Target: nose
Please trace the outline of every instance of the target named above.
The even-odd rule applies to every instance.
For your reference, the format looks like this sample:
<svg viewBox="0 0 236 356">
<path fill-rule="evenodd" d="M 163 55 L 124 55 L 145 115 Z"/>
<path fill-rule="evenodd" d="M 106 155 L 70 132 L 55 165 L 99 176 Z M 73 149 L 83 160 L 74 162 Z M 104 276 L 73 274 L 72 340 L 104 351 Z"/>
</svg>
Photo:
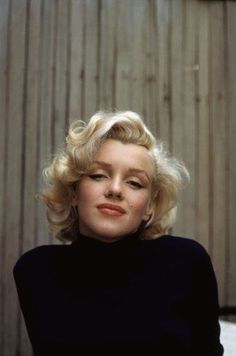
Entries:
<svg viewBox="0 0 236 356">
<path fill-rule="evenodd" d="M 109 183 L 105 192 L 105 196 L 108 198 L 112 198 L 121 199 L 123 198 L 122 187 L 122 183 L 119 178 L 113 178 L 115 179 L 111 179 Z"/>
</svg>

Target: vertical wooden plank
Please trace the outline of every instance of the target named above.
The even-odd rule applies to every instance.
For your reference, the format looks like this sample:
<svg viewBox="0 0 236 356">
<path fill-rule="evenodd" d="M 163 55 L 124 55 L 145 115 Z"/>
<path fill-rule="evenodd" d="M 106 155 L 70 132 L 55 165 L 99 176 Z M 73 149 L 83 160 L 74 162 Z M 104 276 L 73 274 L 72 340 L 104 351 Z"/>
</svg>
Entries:
<svg viewBox="0 0 236 356">
<path fill-rule="evenodd" d="M 132 4 L 131 0 L 124 1 L 118 1 L 117 18 L 117 33 L 116 40 L 117 44 L 116 61 L 116 68 L 115 99 L 115 107 L 119 110 L 125 110 L 130 109 L 131 96 L 130 77 L 131 73 L 130 52 L 130 46 L 133 42 L 132 34 L 133 20 Z"/>
<path fill-rule="evenodd" d="M 64 141 L 65 137 L 65 131 L 67 126 L 68 106 L 68 41 L 69 19 L 69 9 L 70 1 L 58 0 L 56 4 L 57 4 L 56 34 L 55 63 L 55 80 L 53 108 L 53 153 L 60 147 Z"/>
<path fill-rule="evenodd" d="M 165 0 L 155 0 L 155 13 L 157 30 L 156 37 L 156 42 L 157 54 L 158 58 L 157 62 L 157 96 L 155 99 L 158 104 L 158 112 L 159 130 L 158 135 L 164 142 L 170 143 L 171 128 L 170 127 L 170 71 L 170 52 L 169 54 L 170 46 L 170 2 Z"/>
<path fill-rule="evenodd" d="M 158 110 L 157 105 L 157 76 L 156 78 L 157 58 L 158 54 L 157 52 L 156 39 L 155 41 L 157 27 L 156 26 L 155 10 L 154 1 L 149 2 L 147 17 L 147 22 L 145 32 L 144 48 L 145 52 L 145 64 L 143 69 L 145 74 L 144 83 L 144 114 L 149 126 L 153 132 L 158 132 L 158 119 L 157 114 Z"/>
<path fill-rule="evenodd" d="M 0 74 L 0 120 L 1 124 L 0 137 L 0 195 L 2 203 L 0 207 L 0 278 L 0 350 L 0 354 L 4 354 L 3 343 L 5 328 L 3 321 L 4 319 L 4 299 L 5 295 L 4 276 L 5 247 L 6 239 L 5 229 L 6 213 L 6 208 L 5 210 L 6 202 L 5 196 L 6 190 L 6 181 L 7 159 L 6 155 L 8 131 L 7 118 L 8 120 L 8 107 L 7 103 L 8 97 L 8 87 L 9 65 L 8 55 L 9 43 L 9 12 L 10 2 L 2 0 L 0 2 Z"/>
<path fill-rule="evenodd" d="M 6 203 L 5 208 L 7 212 L 5 224 L 5 252 L 3 258 L 4 309 L 3 319 L 1 321 L 4 327 L 3 344 L 3 355 L 12 355 L 16 354 L 18 345 L 18 331 L 17 331 L 19 312 L 16 297 L 16 291 L 12 275 L 12 269 L 19 255 L 20 244 L 22 229 L 22 188 L 23 178 L 22 171 L 24 139 L 23 134 L 24 121 L 23 116 L 24 99 L 25 89 L 24 85 L 25 67 L 25 49 L 26 4 L 26 0 L 13 0 L 11 3 L 9 62 L 9 79 L 7 96 L 9 96 L 8 103 L 8 114 L 7 121 L 8 125 L 7 158 L 8 161 L 6 175 Z"/>
<path fill-rule="evenodd" d="M 213 262 L 215 267 L 219 285 L 220 303 L 225 304 L 225 295 L 226 287 L 225 283 L 226 269 L 226 207 L 226 122 L 225 99 L 225 81 L 224 42 L 223 3 L 213 2 L 210 5 L 210 26 L 211 58 L 211 96 L 210 100 L 211 106 L 211 162 L 212 162 L 210 179 L 212 183 L 211 188 L 212 231 L 211 251 Z"/>
<path fill-rule="evenodd" d="M 56 41 L 55 30 L 55 0 L 43 2 L 42 5 L 41 41 L 40 58 L 40 71 L 41 75 L 39 79 L 40 80 L 39 117 L 39 134 L 38 161 L 37 165 L 38 171 L 38 178 L 37 182 L 38 192 L 42 187 L 42 171 L 48 164 L 51 160 L 53 149 L 52 112 L 52 105 L 54 98 L 53 88 L 55 75 L 55 45 Z M 41 202 L 37 206 L 37 244 L 44 244 L 49 242 L 45 211 L 45 207 Z"/>
<path fill-rule="evenodd" d="M 85 39 L 85 53 L 84 72 L 85 76 L 84 89 L 84 111 L 83 116 L 87 119 L 91 117 L 94 114 L 98 107 L 98 86 L 99 88 L 98 79 L 98 72 L 99 44 L 100 46 L 99 39 L 100 33 L 99 20 L 100 16 L 99 14 L 100 6 L 99 8 L 100 3 L 98 1 L 94 2 L 93 0 L 88 0 L 85 2 L 86 6 Z"/>
<path fill-rule="evenodd" d="M 146 25 L 149 20 L 148 14 L 148 10 L 150 6 L 149 2 L 137 1 L 132 3 L 133 22 L 132 25 L 132 43 L 130 47 L 131 62 L 130 71 L 130 109 L 141 114 L 144 114 L 144 118 L 147 124 L 149 123 L 148 117 L 148 113 L 144 111 L 145 79 L 145 71 L 144 71 L 146 60 L 145 42 L 146 38 L 145 34 L 146 30 Z"/>
<path fill-rule="evenodd" d="M 183 159 L 184 153 L 183 138 L 184 140 L 183 131 L 184 124 L 183 117 L 183 0 L 177 2 L 175 1 L 170 2 L 171 20 L 171 46 L 170 50 L 171 66 L 170 70 L 171 80 L 171 105 L 170 109 L 171 121 L 171 145 L 172 153 L 178 158 Z M 178 205 L 177 220 L 172 233 L 179 235 L 184 235 L 184 215 L 183 194 L 180 194 Z M 186 189 L 183 193 L 186 194 Z"/>
<path fill-rule="evenodd" d="M 198 70 L 198 65 L 195 61 L 196 41 L 196 18 L 197 12 L 196 1 L 184 1 L 184 32 L 183 43 L 184 59 L 183 64 L 184 68 L 183 77 L 184 85 L 183 108 L 183 141 L 184 149 L 182 158 L 189 170 L 191 175 L 191 182 L 183 194 L 184 214 L 183 229 L 184 227 L 184 235 L 195 239 L 195 231 L 196 227 L 195 222 L 195 176 L 196 138 L 195 111 L 195 74 Z"/>
<path fill-rule="evenodd" d="M 26 91 L 25 95 L 26 99 L 25 106 L 25 125 L 24 166 L 23 205 L 24 203 L 23 217 L 22 248 L 21 253 L 35 247 L 36 237 L 37 202 L 35 198 L 37 191 L 37 160 L 38 138 L 38 130 L 39 88 L 40 66 L 39 57 L 40 59 L 40 45 L 41 23 L 41 1 L 35 0 L 31 0 L 29 10 L 29 26 L 27 30 L 29 35 L 27 44 L 26 45 L 28 49 L 26 63 L 26 74 L 25 79 Z M 32 350 L 26 330 L 23 318 L 21 313 L 21 327 L 20 350 L 24 356 L 32 355 Z"/>
<path fill-rule="evenodd" d="M 70 60 L 70 79 L 69 114 L 69 120 L 72 121 L 77 118 L 82 119 L 83 96 L 84 67 L 84 37 L 85 15 L 84 13 L 85 9 L 85 2 L 82 0 L 72 0 L 71 5 L 71 14 L 70 31 L 71 35 L 70 42 L 71 51 Z"/>
<path fill-rule="evenodd" d="M 228 53 L 227 58 L 227 63 L 228 73 L 227 77 L 228 85 L 227 89 L 228 97 L 228 111 L 229 119 L 227 135 L 228 147 L 228 158 L 229 162 L 228 171 L 228 178 L 227 182 L 228 186 L 228 196 L 227 209 L 229 214 L 226 223 L 228 226 L 228 236 L 229 234 L 228 243 L 228 260 L 227 271 L 228 275 L 226 280 L 227 282 L 227 303 L 230 305 L 236 305 L 236 238 L 235 240 L 236 232 L 236 221 L 235 217 L 236 213 L 236 163 L 235 155 L 236 149 L 236 122 L 235 118 L 236 106 L 236 70 L 235 66 L 236 54 L 236 43 L 235 39 L 236 27 L 236 3 L 231 2 L 227 2 L 226 7 L 227 5 L 227 49 Z"/>
<path fill-rule="evenodd" d="M 209 171 L 209 137 L 210 133 L 209 128 L 209 62 L 209 24 L 208 3 L 199 2 L 198 7 L 198 31 L 197 29 L 198 36 L 197 40 L 198 52 L 197 57 L 199 68 L 197 83 L 196 103 L 197 107 L 197 144 L 196 187 L 196 237 L 199 242 L 204 245 L 207 250 L 210 251 L 209 237 L 210 239 L 210 229 L 209 222 L 210 218 L 209 209 L 209 194 L 210 190 Z"/>
<path fill-rule="evenodd" d="M 35 246 L 35 232 L 36 228 L 35 224 L 36 220 L 36 203 L 35 196 L 37 192 L 37 160 L 38 138 L 38 133 L 39 93 L 40 63 L 40 44 L 41 22 L 41 1 L 37 0 L 31 0 L 29 11 L 29 26 L 28 30 L 29 36 L 28 40 L 27 67 L 27 74 L 25 79 L 26 91 L 25 116 L 25 135 L 24 158 L 25 162 L 24 167 L 24 204 L 23 227 L 23 233 L 22 252 L 24 252 Z"/>
<path fill-rule="evenodd" d="M 115 70 L 116 42 L 115 34 L 117 18 L 117 1 L 111 1 L 103 0 L 101 3 L 101 23 L 100 48 L 99 71 L 99 75 L 100 79 L 99 84 L 99 93 L 98 105 L 100 109 L 110 110 L 114 110 L 114 92 Z"/>
</svg>

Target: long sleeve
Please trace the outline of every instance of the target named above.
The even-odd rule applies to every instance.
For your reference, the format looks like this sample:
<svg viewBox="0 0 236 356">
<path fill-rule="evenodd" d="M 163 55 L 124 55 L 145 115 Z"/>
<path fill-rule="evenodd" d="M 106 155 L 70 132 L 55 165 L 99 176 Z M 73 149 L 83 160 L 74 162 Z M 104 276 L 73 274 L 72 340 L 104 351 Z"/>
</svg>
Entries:
<svg viewBox="0 0 236 356">
<path fill-rule="evenodd" d="M 199 355 L 204 355 L 219 356 L 223 355 L 223 347 L 220 342 L 220 327 L 218 318 L 219 318 L 218 290 L 216 278 L 210 257 L 202 247 L 202 252 L 199 256 L 196 262 L 196 282 L 194 291 L 196 302 L 196 307 L 193 314 L 196 319 L 195 327 L 195 331 L 198 338 L 198 351 Z"/>
</svg>

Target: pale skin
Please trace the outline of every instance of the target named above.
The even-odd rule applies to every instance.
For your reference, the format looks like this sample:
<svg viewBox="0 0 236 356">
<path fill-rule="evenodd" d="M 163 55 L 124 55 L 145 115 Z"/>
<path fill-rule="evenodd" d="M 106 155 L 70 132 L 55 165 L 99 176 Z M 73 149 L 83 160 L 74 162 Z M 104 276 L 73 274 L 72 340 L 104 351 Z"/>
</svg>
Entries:
<svg viewBox="0 0 236 356">
<path fill-rule="evenodd" d="M 126 144 L 114 139 L 107 139 L 101 145 L 94 158 L 94 160 L 87 173 L 82 176 L 77 186 L 73 204 L 78 207 L 80 233 L 95 239 L 105 242 L 113 242 L 122 239 L 125 235 L 136 232 L 142 222 L 147 222 L 153 211 L 153 205 L 151 195 L 154 172 L 153 163 L 145 147 L 134 144 Z"/>
</svg>

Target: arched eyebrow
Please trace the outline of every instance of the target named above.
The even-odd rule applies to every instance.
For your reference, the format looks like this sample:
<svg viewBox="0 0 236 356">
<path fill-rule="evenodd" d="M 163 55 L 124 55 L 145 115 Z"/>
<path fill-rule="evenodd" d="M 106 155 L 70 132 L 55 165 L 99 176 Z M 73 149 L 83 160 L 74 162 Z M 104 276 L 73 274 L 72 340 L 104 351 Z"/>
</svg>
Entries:
<svg viewBox="0 0 236 356">
<path fill-rule="evenodd" d="M 137 168 L 130 168 L 129 167 L 128 172 L 133 173 L 137 173 L 141 174 L 140 173 L 145 175 L 148 180 L 151 181 L 151 179 L 145 170 L 144 170 Z M 104 167 L 105 168 L 110 169 L 112 168 L 112 164 L 102 161 L 94 161 L 93 164 L 97 164 Z"/>
<path fill-rule="evenodd" d="M 96 164 L 107 167 L 107 168 L 111 168 L 112 166 L 113 165 L 103 161 L 93 161 L 93 164 Z"/>
</svg>

